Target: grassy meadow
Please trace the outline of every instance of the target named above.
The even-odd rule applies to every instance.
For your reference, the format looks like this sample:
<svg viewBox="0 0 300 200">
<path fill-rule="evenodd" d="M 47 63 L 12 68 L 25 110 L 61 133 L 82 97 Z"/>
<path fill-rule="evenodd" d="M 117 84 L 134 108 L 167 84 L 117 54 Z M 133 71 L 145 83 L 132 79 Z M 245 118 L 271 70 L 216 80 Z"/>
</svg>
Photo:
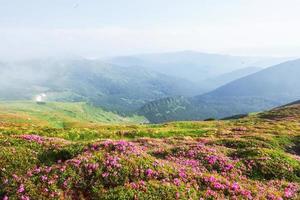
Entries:
<svg viewBox="0 0 300 200">
<path fill-rule="evenodd" d="M 48 102 L 44 104 L 37 104 L 36 102 L 28 101 L 0 101 L 0 117 L 1 121 L 6 121 L 14 123 L 35 124 L 35 125 L 53 127 L 60 128 L 81 126 L 82 127 L 86 127 L 93 126 L 93 124 L 134 124 L 148 122 L 145 118 L 140 116 L 124 117 L 119 115 L 112 112 L 106 111 L 101 108 L 92 106 L 86 103 L 82 102 L 75 103 L 57 102 Z"/>
<path fill-rule="evenodd" d="M 49 103 L 42 105 L 25 102 L 11 102 L 0 104 L 0 199 L 88 199 L 221 199 L 264 199 L 268 200 L 299 199 L 300 169 L 300 104 L 292 105 L 234 120 L 182 122 L 173 122 L 162 124 L 141 124 L 145 119 L 138 117 L 126 118 L 94 108 L 82 103 L 71 104 L 55 103 Z M 125 123 L 114 123 L 119 120 Z"/>
</svg>

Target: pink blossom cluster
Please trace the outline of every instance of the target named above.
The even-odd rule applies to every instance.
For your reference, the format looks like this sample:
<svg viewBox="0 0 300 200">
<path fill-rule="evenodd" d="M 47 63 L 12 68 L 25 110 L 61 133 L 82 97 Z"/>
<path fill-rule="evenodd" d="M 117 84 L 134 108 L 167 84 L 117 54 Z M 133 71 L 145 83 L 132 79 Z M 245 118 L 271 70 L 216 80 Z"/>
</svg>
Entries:
<svg viewBox="0 0 300 200">
<path fill-rule="evenodd" d="M 288 199 L 290 199 L 294 197 L 295 197 L 296 193 L 299 191 L 299 187 L 295 184 L 289 183 L 288 185 L 284 190 L 284 197 Z"/>
<path fill-rule="evenodd" d="M 45 140 L 44 139 L 43 137 L 36 135 L 21 135 L 20 138 L 22 138 L 22 139 L 30 141 L 40 143 L 38 144 L 43 144 Z"/>
<path fill-rule="evenodd" d="M 193 171 L 203 172 L 215 170 L 221 172 L 228 172 L 232 170 L 235 168 L 235 171 L 241 173 L 239 169 L 236 168 L 235 167 L 235 165 L 238 161 L 239 160 L 234 160 L 225 156 L 220 153 L 216 152 L 216 150 L 212 148 L 206 146 L 200 143 L 188 149 L 181 149 L 177 150 L 177 152 L 172 155 L 169 155 L 167 158 L 168 160 L 173 161 L 181 165 L 189 166 L 192 167 Z"/>
<path fill-rule="evenodd" d="M 250 190 L 242 189 L 242 188 L 237 182 L 231 183 L 229 181 L 225 180 L 217 179 L 217 178 L 213 176 L 208 176 L 210 177 L 205 177 L 203 178 L 204 182 L 209 188 L 210 190 L 217 191 L 221 191 L 229 193 L 233 196 L 241 196 L 245 199 L 251 199 L 253 198 Z"/>
<path fill-rule="evenodd" d="M 88 190 L 92 187 L 96 187 L 103 183 L 103 191 L 122 186 L 133 190 L 146 191 L 149 183 L 154 182 L 167 186 L 171 186 L 179 190 L 182 188 L 187 192 L 193 189 L 198 192 L 198 198 L 211 199 L 265 199 L 272 200 L 291 199 L 295 198 L 299 190 L 298 184 L 288 183 L 282 180 L 278 181 L 260 182 L 255 180 L 251 180 L 238 165 L 239 160 L 225 155 L 216 148 L 203 143 L 184 145 L 172 146 L 172 150 L 168 151 L 162 147 L 159 149 L 164 149 L 166 156 L 164 158 L 152 156 L 151 151 L 142 151 L 143 147 L 137 143 L 124 141 L 105 141 L 98 144 L 94 144 L 88 147 L 85 152 L 66 161 L 60 161 L 50 166 L 37 166 L 31 169 L 23 176 L 12 175 L 13 179 L 17 186 L 14 191 L 17 195 L 19 199 L 29 200 L 27 181 L 32 181 L 44 197 L 50 199 L 54 199 L 63 196 L 74 196 L 74 192 L 82 190 L 82 194 L 89 194 Z M 182 194 L 178 192 L 174 196 L 180 199 Z M 2 200 L 8 200 L 10 195 L 6 195 Z"/>
<path fill-rule="evenodd" d="M 139 153 L 139 148 L 138 150 L 137 146 L 132 143 L 127 141 L 122 140 L 120 141 L 106 141 L 102 143 L 103 146 L 110 151 L 116 151 L 120 153 Z"/>
<path fill-rule="evenodd" d="M 106 141 L 98 143 L 92 144 L 88 149 L 87 147 L 86 151 L 92 150 L 90 151 L 97 151 L 103 148 L 108 151 L 111 152 L 116 152 L 124 154 L 139 154 L 141 153 L 141 149 L 137 147 L 134 143 L 123 140 L 118 141 L 106 140 Z"/>
</svg>

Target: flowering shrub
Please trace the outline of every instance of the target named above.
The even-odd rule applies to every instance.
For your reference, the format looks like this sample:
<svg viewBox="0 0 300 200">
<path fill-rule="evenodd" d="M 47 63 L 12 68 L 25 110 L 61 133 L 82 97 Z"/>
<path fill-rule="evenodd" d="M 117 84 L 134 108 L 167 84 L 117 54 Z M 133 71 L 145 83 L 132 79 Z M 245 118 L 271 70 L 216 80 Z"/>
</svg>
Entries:
<svg viewBox="0 0 300 200">
<path fill-rule="evenodd" d="M 285 147 L 286 141 L 278 141 L 278 135 L 262 138 L 251 134 L 251 128 L 243 129 L 236 129 L 229 124 L 226 132 L 218 131 L 214 137 L 171 137 L 169 132 L 165 138 L 143 138 L 126 140 L 126 137 L 119 140 L 95 140 L 85 141 L 90 136 L 84 136 L 84 141 L 79 141 L 82 134 L 78 129 L 62 130 L 42 130 L 41 134 L 32 133 L 16 134 L 10 131 L 4 134 L 0 132 L 0 200 L 19 199 L 23 200 L 42 199 L 168 199 L 220 199 L 247 199 L 280 200 L 299 199 L 300 165 L 298 156 L 287 153 Z M 148 134 L 163 134 L 162 130 L 169 128 L 173 134 L 181 128 L 186 129 L 178 135 L 186 133 L 190 136 L 189 131 L 196 135 L 198 129 L 203 128 L 203 124 L 194 122 L 187 123 L 183 122 L 176 124 L 154 125 Z M 127 127 L 130 131 L 119 131 L 111 130 L 112 134 L 117 133 L 123 137 L 129 135 L 133 138 L 138 134 L 142 135 L 143 131 L 133 130 Z M 65 138 L 69 137 L 73 135 L 75 139 L 71 141 L 64 140 L 54 136 Z M 93 137 L 102 134 L 94 130 L 87 130 L 88 133 L 94 133 Z M 207 132 L 212 127 L 205 127 L 208 129 L 198 132 Z M 237 135 L 228 135 L 229 131 Z M 243 127 L 246 125 L 242 124 L 236 127 Z M 63 135 L 67 132 L 68 136 Z"/>
<path fill-rule="evenodd" d="M 36 135 L 21 135 L 20 138 L 22 138 L 22 139 L 30 141 L 39 143 L 40 144 L 41 144 L 45 141 L 43 137 Z"/>
<path fill-rule="evenodd" d="M 300 180 L 300 164 L 298 161 L 294 160 L 289 156 L 284 154 L 281 150 L 276 150 L 260 148 L 261 149 L 254 148 L 249 149 L 244 149 L 237 151 L 236 155 L 242 158 L 244 163 L 246 163 L 249 176 L 261 179 L 265 179 L 284 178 L 290 180 Z"/>
</svg>

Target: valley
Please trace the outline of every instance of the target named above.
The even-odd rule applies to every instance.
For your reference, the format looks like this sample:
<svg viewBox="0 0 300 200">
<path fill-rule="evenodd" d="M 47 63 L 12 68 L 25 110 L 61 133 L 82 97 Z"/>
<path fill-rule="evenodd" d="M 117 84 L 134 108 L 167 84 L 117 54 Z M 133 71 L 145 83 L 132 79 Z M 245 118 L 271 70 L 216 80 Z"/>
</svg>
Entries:
<svg viewBox="0 0 300 200">
<path fill-rule="evenodd" d="M 220 55 L 201 54 L 193 52 L 180 52 L 146 57 L 138 66 L 133 63 L 137 60 L 132 57 L 128 66 L 122 57 L 112 64 L 105 61 L 79 58 L 74 59 L 43 59 L 1 64 L 0 72 L 0 172 L 0 199 L 6 200 L 13 199 L 27 200 L 36 199 L 118 199 L 124 200 L 139 199 L 172 199 L 257 199 L 278 200 L 298 199 L 300 192 L 300 108 L 299 71 L 299 60 L 292 60 L 267 67 L 260 63 L 255 67 L 247 66 L 254 63 L 280 62 L 276 59 L 231 57 Z M 190 64 L 199 76 L 197 80 L 185 73 L 181 75 L 167 73 L 172 65 L 179 70 Z M 216 68 L 212 67 L 219 58 L 223 64 Z M 195 64 L 187 63 L 192 56 Z M 169 65 L 170 58 L 175 62 Z M 235 67 L 229 67 L 235 62 Z"/>
<path fill-rule="evenodd" d="M 153 101 L 145 105 L 140 109 L 139 113 L 147 117 L 152 122 L 157 123 L 166 121 L 181 120 L 202 120 L 210 118 L 214 118 L 218 119 L 234 115 L 245 114 L 252 112 L 257 112 L 272 108 L 295 101 L 300 98 L 300 91 L 298 85 L 300 85 L 300 80 L 298 77 L 300 73 L 300 60 L 293 60 L 272 66 L 257 72 L 230 82 L 210 92 L 192 97 L 182 97 L 165 98 Z"/>
<path fill-rule="evenodd" d="M 297 68 L 299 61 L 295 60 L 281 63 L 289 58 L 249 57 L 244 57 L 216 54 L 208 54 L 190 51 L 157 54 L 137 55 L 126 57 L 118 57 L 107 59 L 89 59 L 77 57 L 71 58 L 49 58 L 12 62 L 2 62 L 0 70 L 0 101 L 20 101 L 24 100 L 31 101 L 38 95 L 44 94 L 48 102 L 86 102 L 90 105 L 124 116 L 141 115 L 152 123 L 157 123 L 176 120 L 201 120 L 209 118 L 219 119 L 233 115 L 266 110 L 295 100 L 300 98 L 299 90 L 293 86 L 299 84 L 297 76 L 299 72 Z M 283 77 L 291 75 L 291 79 L 285 81 Z M 277 66 L 270 66 L 274 64 L 280 64 Z"/>
<path fill-rule="evenodd" d="M 0 2 L 0 200 L 300 200 L 300 27 L 300 0 L 237 0 L 231 1 L 193 0 L 136 0 L 132 1 L 116 0 L 50 0 L 14 0 Z"/>
</svg>

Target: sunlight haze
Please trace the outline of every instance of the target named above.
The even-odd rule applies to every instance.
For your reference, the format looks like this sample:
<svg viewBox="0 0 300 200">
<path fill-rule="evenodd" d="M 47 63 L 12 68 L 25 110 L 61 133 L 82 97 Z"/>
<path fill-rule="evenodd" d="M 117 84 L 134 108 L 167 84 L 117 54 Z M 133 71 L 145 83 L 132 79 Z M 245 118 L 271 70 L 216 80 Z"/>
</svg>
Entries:
<svg viewBox="0 0 300 200">
<path fill-rule="evenodd" d="M 0 0 L 0 54 L 3 59 L 22 59 L 43 56 L 72 55 L 87 57 L 102 57 L 143 53 L 189 50 L 216 53 L 257 56 L 300 56 L 300 29 L 299 25 L 300 13 L 300 1 L 294 0 L 228 0 L 224 1 L 216 0 L 189 0 L 185 1 L 177 0 L 112 0 L 108 1 L 98 0 L 28 0 L 24 1 L 14 0 Z"/>
</svg>

